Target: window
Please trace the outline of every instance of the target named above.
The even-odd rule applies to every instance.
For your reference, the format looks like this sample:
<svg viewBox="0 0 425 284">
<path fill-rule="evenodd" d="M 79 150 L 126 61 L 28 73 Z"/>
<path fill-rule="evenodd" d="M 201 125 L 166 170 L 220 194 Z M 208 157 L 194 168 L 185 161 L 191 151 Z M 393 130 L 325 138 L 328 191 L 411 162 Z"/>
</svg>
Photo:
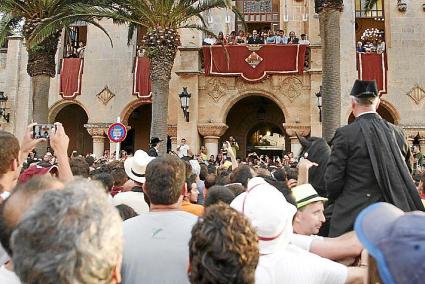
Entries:
<svg viewBox="0 0 425 284">
<path fill-rule="evenodd" d="M 84 58 L 84 50 L 87 43 L 87 26 L 85 22 L 77 22 L 65 30 L 64 52 L 63 57 L 66 58 L 75 57 L 79 57 Z"/>
<path fill-rule="evenodd" d="M 376 4 L 368 11 L 365 10 L 365 6 L 366 0 L 355 0 L 355 13 L 356 18 L 376 18 L 384 17 L 383 0 L 377 0 Z"/>
</svg>

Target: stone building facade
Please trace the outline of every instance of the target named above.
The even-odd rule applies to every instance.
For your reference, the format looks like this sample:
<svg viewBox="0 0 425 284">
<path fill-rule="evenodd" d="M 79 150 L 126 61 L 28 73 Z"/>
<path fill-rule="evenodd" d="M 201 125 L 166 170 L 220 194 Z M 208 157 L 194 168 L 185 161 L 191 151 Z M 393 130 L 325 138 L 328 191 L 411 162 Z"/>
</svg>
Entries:
<svg viewBox="0 0 425 284">
<path fill-rule="evenodd" d="M 183 43 L 177 55 L 171 81 L 169 99 L 169 133 L 174 149 L 180 139 L 184 137 L 196 153 L 202 143 L 206 145 L 210 154 L 216 154 L 222 142 L 232 135 L 239 143 L 241 156 L 250 151 L 251 139 L 257 130 L 270 129 L 285 136 L 285 150 L 296 151 L 300 148 L 295 134 L 321 136 L 320 114 L 316 95 L 321 89 L 321 45 L 318 16 L 315 12 L 313 2 L 306 0 L 272 0 L 270 11 L 272 21 L 267 22 L 270 28 L 307 34 L 311 43 L 310 48 L 309 68 L 300 74 L 270 74 L 255 83 L 248 82 L 239 76 L 206 76 L 203 70 L 201 51 L 202 33 L 190 30 L 181 32 Z M 60 69 L 67 37 L 62 37 L 57 56 L 58 70 L 56 77 L 51 79 L 49 98 L 49 122 L 62 121 L 71 138 L 70 149 L 84 153 L 93 152 L 98 156 L 106 149 L 114 149 L 105 134 L 107 127 L 119 117 L 123 123 L 129 126 L 129 135 L 121 147 L 130 151 L 148 148 L 151 109 L 149 103 L 133 94 L 137 39 L 127 45 L 127 26 L 114 24 L 109 20 L 102 20 L 101 24 L 113 38 L 113 48 L 104 33 L 91 25 L 86 28 L 86 44 L 80 94 L 71 99 L 64 99 L 60 92 L 61 77 Z M 420 1 L 382 1 L 381 16 L 369 17 L 368 20 L 380 21 L 385 30 L 387 70 L 385 75 L 387 84 L 380 111 L 385 118 L 405 128 L 411 143 L 420 144 L 425 151 L 425 9 Z M 11 117 L 9 124 L 0 119 L 1 127 L 15 133 L 19 138 L 31 119 L 31 81 L 26 72 L 27 55 L 23 38 L 13 35 L 9 39 L 7 49 L 0 49 L 0 89 L 8 98 L 7 106 Z M 358 74 L 356 59 L 356 40 L 360 21 L 356 17 L 356 3 L 363 0 L 346 1 L 340 18 L 341 40 L 341 79 L 342 107 L 341 124 L 348 123 L 350 115 L 350 100 L 348 94 Z M 213 10 L 206 16 L 211 29 L 216 32 L 223 31 L 227 33 L 240 27 L 233 14 L 223 10 Z M 178 95 L 185 86 L 191 94 L 189 123 L 183 116 Z M 248 27 L 255 28 L 260 25 L 254 16 L 254 21 L 247 21 Z M 235 5 L 245 5 L 243 1 L 237 0 Z M 243 11 L 249 17 L 254 11 Z"/>
</svg>

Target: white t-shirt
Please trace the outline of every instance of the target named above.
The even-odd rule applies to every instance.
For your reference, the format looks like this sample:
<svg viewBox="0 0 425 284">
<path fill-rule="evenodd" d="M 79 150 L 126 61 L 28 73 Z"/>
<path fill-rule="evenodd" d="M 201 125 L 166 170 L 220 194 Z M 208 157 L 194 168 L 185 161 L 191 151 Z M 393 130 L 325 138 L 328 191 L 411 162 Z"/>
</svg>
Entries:
<svg viewBox="0 0 425 284">
<path fill-rule="evenodd" d="M 324 240 L 324 238 L 320 236 L 314 235 L 309 235 L 311 236 L 305 235 L 303 235 L 294 233 L 292 236 L 290 243 L 297 246 L 298 247 L 307 251 L 310 251 L 312 242 L 315 240 Z"/>
<path fill-rule="evenodd" d="M 144 199 L 144 193 L 142 192 L 137 192 L 129 191 L 127 192 L 121 192 L 117 194 L 113 197 L 112 202 L 113 206 L 118 206 L 116 205 L 124 204 L 130 207 L 138 214 L 144 213 L 145 212 L 149 212 L 149 206 Z"/>
<path fill-rule="evenodd" d="M 180 147 L 178 151 L 178 156 L 181 158 L 187 156 L 188 156 L 189 145 L 185 144 L 181 146 Z"/>
<path fill-rule="evenodd" d="M 19 279 L 16 274 L 12 271 L 9 271 L 3 264 L 0 268 L 0 283 L 3 284 L 21 284 L 20 280 Z"/>
<path fill-rule="evenodd" d="M 261 255 L 259 261 L 256 271 L 256 284 L 279 284 L 283 283 L 300 284 L 342 284 L 346 282 L 348 271 L 348 267 L 308 252 L 294 245 L 290 244 L 285 248 L 272 254 L 265 255 Z"/>
</svg>

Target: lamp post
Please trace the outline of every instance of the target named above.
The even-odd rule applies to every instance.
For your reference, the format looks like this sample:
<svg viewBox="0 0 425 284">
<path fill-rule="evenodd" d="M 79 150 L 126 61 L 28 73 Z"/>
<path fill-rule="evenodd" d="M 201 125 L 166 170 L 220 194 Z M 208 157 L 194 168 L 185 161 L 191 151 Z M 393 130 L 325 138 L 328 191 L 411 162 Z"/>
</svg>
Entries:
<svg viewBox="0 0 425 284">
<path fill-rule="evenodd" d="M 322 96 L 321 89 L 322 91 L 322 86 L 320 86 L 320 90 L 317 94 L 316 92 L 317 102 L 317 106 L 319 109 L 319 122 L 322 122 Z"/>
<path fill-rule="evenodd" d="M 9 123 L 10 117 L 10 113 L 6 113 L 6 102 L 8 101 L 8 97 L 4 95 L 4 92 L 0 92 L 0 116 L 2 116 L 7 123 Z"/>
<path fill-rule="evenodd" d="M 189 122 L 189 110 L 191 94 L 190 95 L 187 91 L 187 87 L 183 87 L 183 90 L 181 94 L 179 94 L 181 105 L 186 122 Z"/>
</svg>

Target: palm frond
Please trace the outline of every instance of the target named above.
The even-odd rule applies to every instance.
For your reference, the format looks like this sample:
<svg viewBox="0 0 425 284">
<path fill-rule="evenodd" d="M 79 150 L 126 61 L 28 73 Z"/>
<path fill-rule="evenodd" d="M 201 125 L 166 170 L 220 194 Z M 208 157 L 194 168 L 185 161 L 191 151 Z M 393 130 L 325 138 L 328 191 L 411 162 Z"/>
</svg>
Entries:
<svg viewBox="0 0 425 284">
<path fill-rule="evenodd" d="M 4 14 L 0 21 L 0 46 L 2 46 L 5 42 L 6 41 L 8 36 L 11 34 L 14 27 L 18 21 L 18 19 L 17 19 L 10 14 Z"/>
<path fill-rule="evenodd" d="M 367 12 L 373 9 L 373 7 L 377 4 L 378 0 L 365 0 L 364 9 Z"/>
</svg>

